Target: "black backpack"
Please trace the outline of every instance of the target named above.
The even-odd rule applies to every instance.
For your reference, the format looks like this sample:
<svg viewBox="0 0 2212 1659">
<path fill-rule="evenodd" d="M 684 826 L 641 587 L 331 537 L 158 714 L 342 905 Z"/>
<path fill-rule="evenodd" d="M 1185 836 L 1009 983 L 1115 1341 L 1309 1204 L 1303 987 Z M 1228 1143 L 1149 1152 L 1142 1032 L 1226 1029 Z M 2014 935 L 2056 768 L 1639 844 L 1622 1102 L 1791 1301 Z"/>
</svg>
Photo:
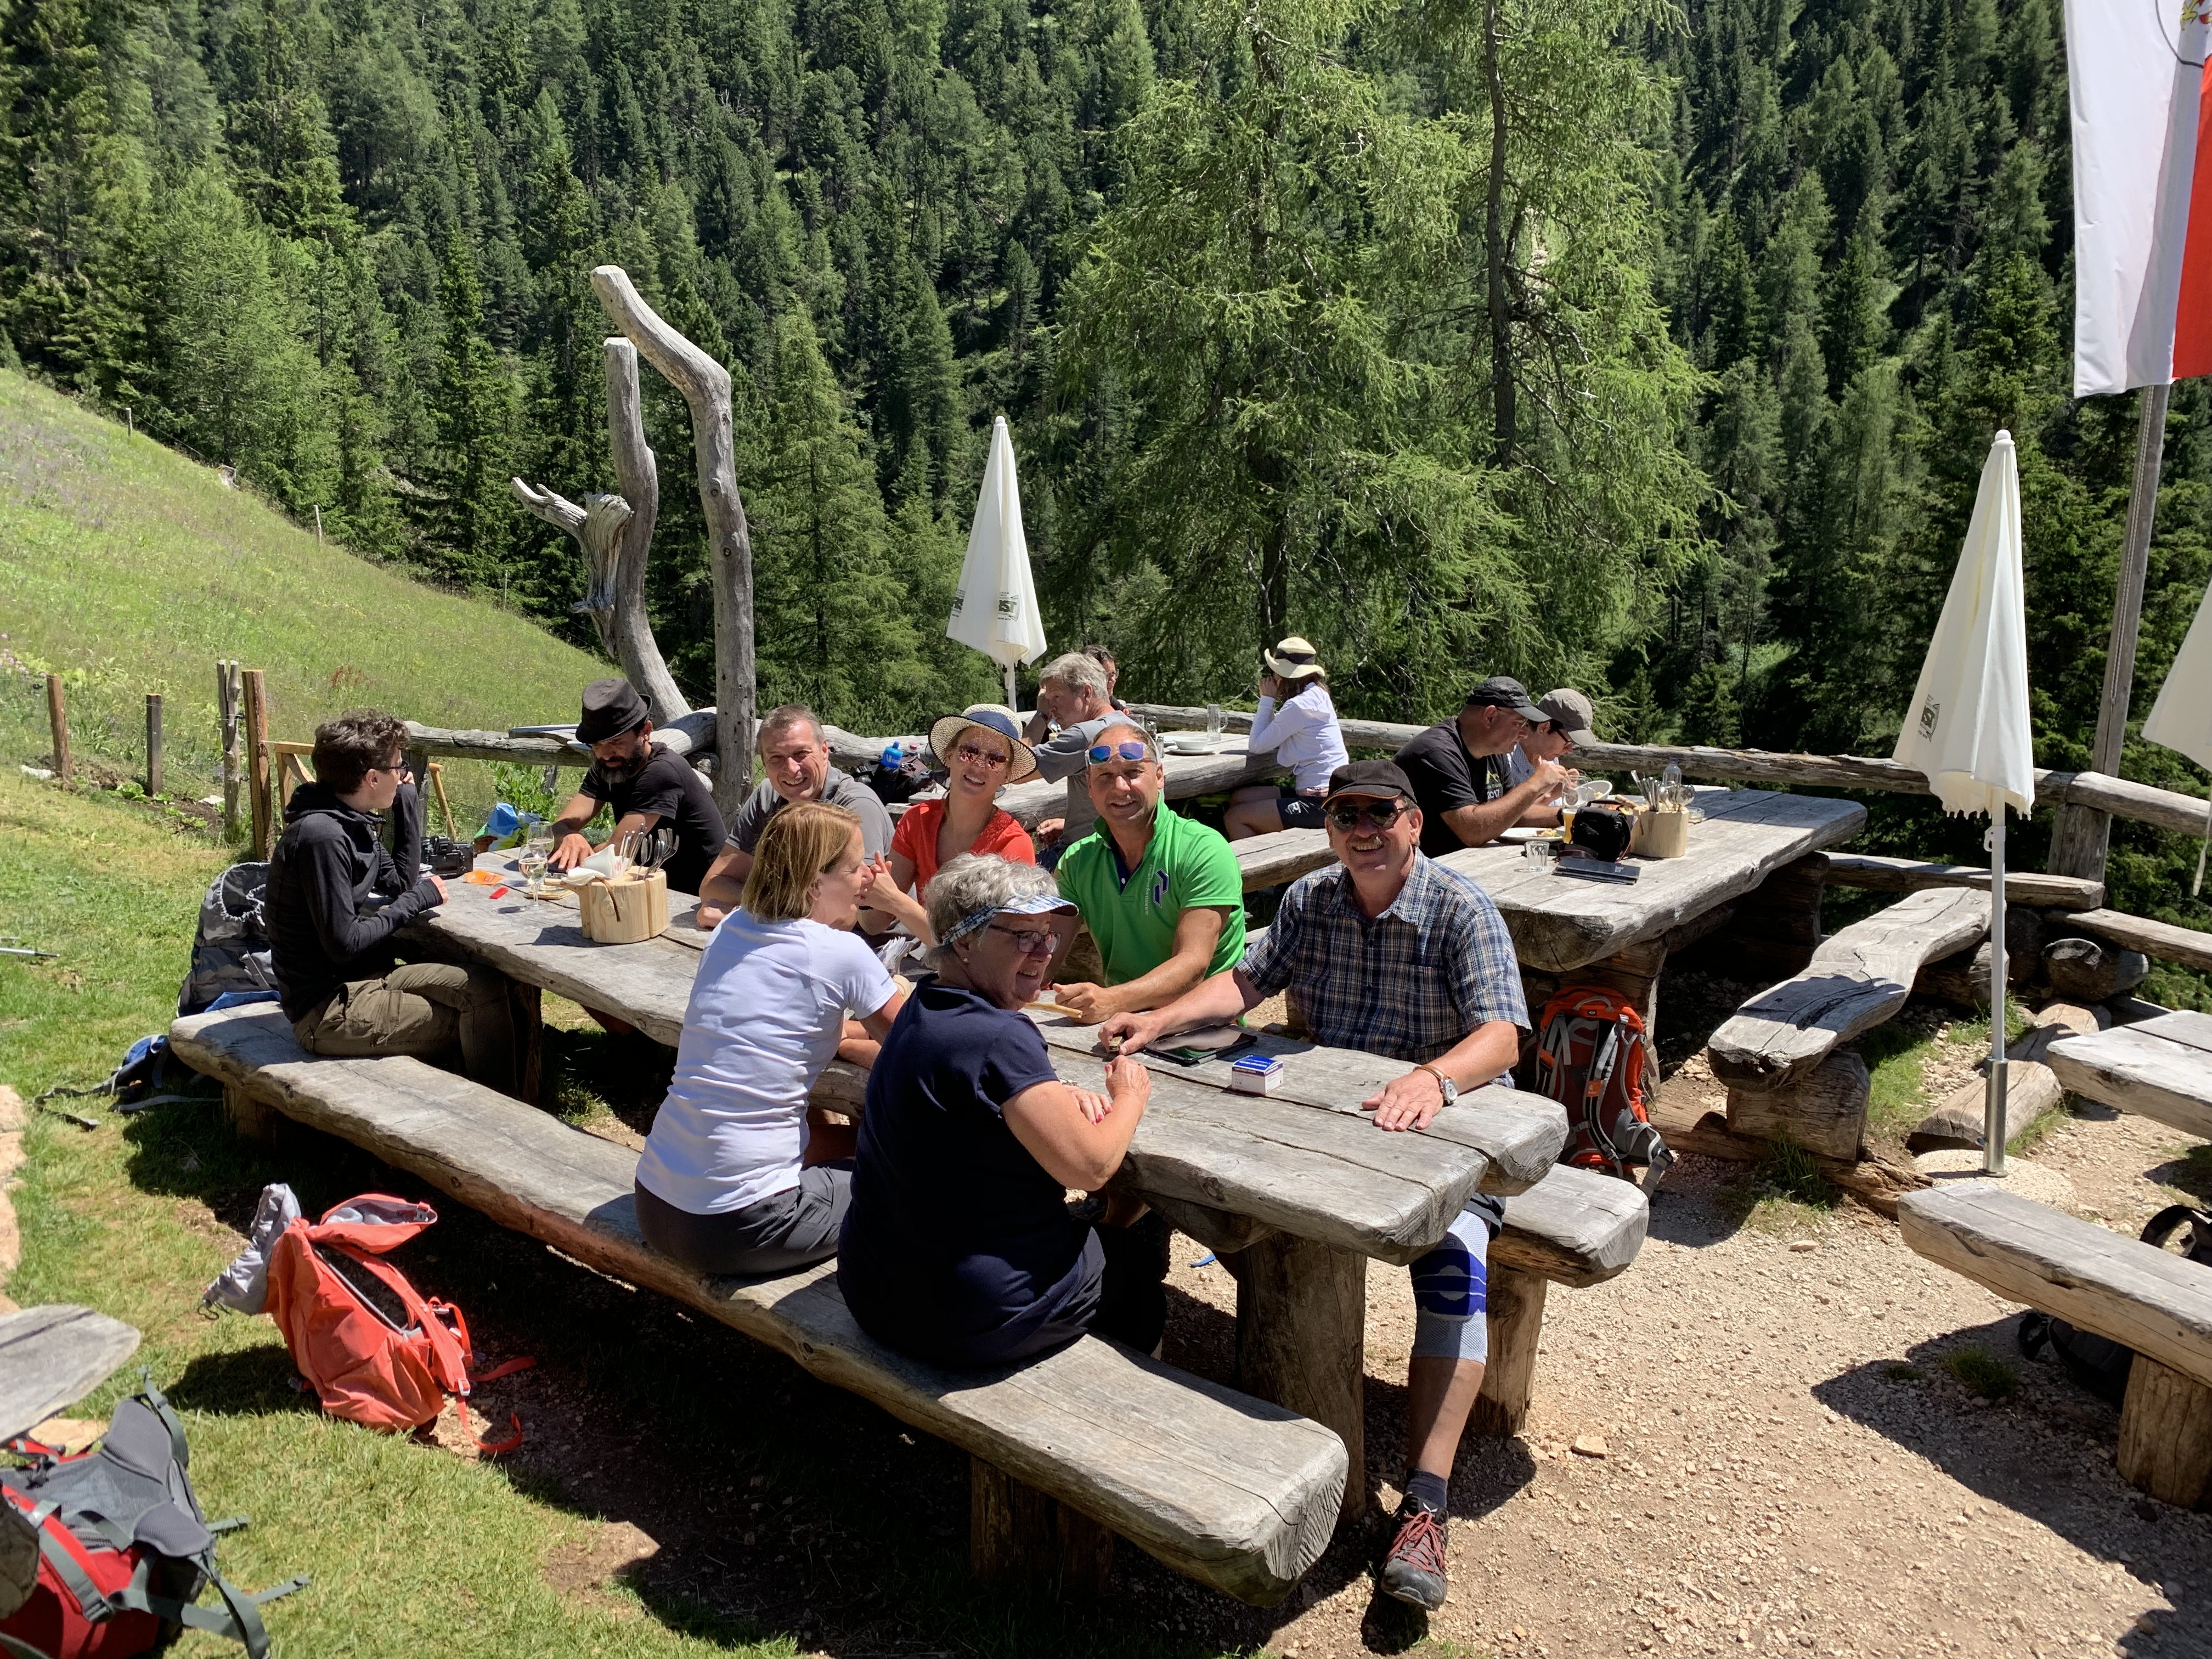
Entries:
<svg viewBox="0 0 2212 1659">
<path fill-rule="evenodd" d="M 2124 1345 L 2040 1311 L 2031 1310 L 2023 1316 L 2017 1336 L 2022 1353 L 2033 1359 L 2048 1346 L 2077 1382 L 2092 1392 L 2116 1405 L 2123 1402 L 2135 1353 Z M 2173 1205 L 2158 1212 L 2144 1225 L 2141 1241 L 2163 1249 L 2185 1224 L 2192 1231 L 2185 1259 L 2212 1267 L 2212 1214 L 2187 1205 Z"/>
</svg>

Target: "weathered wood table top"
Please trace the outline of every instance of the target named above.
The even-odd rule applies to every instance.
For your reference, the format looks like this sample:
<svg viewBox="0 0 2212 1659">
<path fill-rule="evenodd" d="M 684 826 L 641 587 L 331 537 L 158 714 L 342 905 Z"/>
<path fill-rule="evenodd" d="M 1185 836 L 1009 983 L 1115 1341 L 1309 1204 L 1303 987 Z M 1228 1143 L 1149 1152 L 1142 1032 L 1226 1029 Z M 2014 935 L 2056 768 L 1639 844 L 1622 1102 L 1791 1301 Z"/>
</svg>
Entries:
<svg viewBox="0 0 2212 1659">
<path fill-rule="evenodd" d="M 1519 1193 L 1543 1176 L 1565 1137 L 1565 1116 L 1553 1103 L 1504 1088 L 1482 1091 L 1419 1135 L 1379 1132 L 1357 1104 L 1402 1065 L 1270 1036 L 1292 1068 L 1285 1091 L 1269 1098 L 1228 1093 L 1225 1066 L 1185 1068 L 1156 1060 L 1153 1095 L 1130 1156 L 1130 1175 L 1139 1190 L 1245 1218 L 1283 1232 L 1390 1261 L 1408 1261 L 1429 1246 L 1475 1190 Z M 453 882 L 447 903 L 410 926 L 409 933 L 459 951 L 508 975 L 629 1021 L 659 1042 L 676 1046 L 701 954 L 693 945 L 663 937 L 633 945 L 605 945 L 586 940 L 574 905 L 526 898 L 518 890 L 494 901 L 491 888 Z M 1102 1078 L 1093 1032 L 1040 1008 L 1037 1015 L 1065 1078 L 1096 1088 Z M 862 1074 L 834 1062 L 830 1085 L 849 1088 Z"/>
<path fill-rule="evenodd" d="M 1510 844 L 1460 849 L 1438 861 L 1474 878 L 1500 908 L 1523 966 L 1554 974 L 1571 971 L 1657 937 L 1758 887 L 1771 872 L 1809 853 L 1852 838 L 1865 826 L 1865 808 L 1847 800 L 1751 790 L 1701 791 L 1694 799 L 1706 820 L 1691 828 L 1687 854 L 1674 860 L 1629 859 L 1642 873 L 1633 884 L 1615 884 L 1559 875 L 1523 855 L 1521 846 Z"/>
</svg>

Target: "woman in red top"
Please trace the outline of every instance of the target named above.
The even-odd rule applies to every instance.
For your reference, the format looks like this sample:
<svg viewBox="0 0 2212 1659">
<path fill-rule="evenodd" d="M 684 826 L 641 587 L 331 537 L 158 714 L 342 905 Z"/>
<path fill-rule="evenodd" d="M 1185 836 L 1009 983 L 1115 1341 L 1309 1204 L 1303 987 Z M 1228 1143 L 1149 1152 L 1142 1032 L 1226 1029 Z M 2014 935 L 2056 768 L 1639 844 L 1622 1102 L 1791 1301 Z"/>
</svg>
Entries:
<svg viewBox="0 0 2212 1659">
<path fill-rule="evenodd" d="M 962 854 L 997 854 L 1015 862 L 1035 864 L 1034 846 L 1020 823 L 994 804 L 1000 787 L 1030 778 L 1037 769 L 1032 750 L 1020 739 L 1013 712 L 998 705 L 977 705 L 936 721 L 930 733 L 931 748 L 950 773 L 945 798 L 910 803 L 896 826 L 887 860 L 867 901 L 872 907 L 890 913 L 925 945 L 935 944 L 924 907 L 929 884 L 940 866 Z"/>
</svg>

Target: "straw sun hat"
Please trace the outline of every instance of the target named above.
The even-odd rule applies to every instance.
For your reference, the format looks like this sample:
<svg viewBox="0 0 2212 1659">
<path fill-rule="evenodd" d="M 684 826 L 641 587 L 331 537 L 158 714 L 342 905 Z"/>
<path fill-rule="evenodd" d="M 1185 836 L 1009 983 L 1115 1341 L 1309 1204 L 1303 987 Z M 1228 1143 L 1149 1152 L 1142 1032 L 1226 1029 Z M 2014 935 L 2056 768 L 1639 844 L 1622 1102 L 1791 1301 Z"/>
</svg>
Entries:
<svg viewBox="0 0 2212 1659">
<path fill-rule="evenodd" d="M 960 714 L 945 716 L 933 723 L 929 734 L 930 746 L 939 762 L 950 769 L 961 734 L 971 727 L 980 728 L 1006 739 L 1011 747 L 1012 756 L 1006 782 L 1018 782 L 1036 774 L 1037 768 L 1033 750 L 1019 737 L 1019 725 L 1012 711 L 1001 705 L 980 704 L 970 706 Z"/>
<path fill-rule="evenodd" d="M 1263 658 L 1274 673 L 1284 678 L 1299 679 L 1323 673 L 1315 647 L 1302 636 L 1291 636 L 1282 640 L 1273 651 L 1263 651 Z"/>
</svg>

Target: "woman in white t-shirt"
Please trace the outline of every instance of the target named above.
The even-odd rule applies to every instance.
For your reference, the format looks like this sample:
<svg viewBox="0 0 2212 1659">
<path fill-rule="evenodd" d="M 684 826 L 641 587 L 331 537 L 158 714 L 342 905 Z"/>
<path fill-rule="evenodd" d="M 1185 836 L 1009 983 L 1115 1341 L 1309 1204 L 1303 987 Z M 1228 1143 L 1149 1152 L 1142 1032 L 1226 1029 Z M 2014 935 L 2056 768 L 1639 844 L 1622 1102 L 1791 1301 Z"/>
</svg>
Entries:
<svg viewBox="0 0 2212 1659">
<path fill-rule="evenodd" d="M 1231 841 L 1292 828 L 1322 828 L 1323 806 L 1332 774 L 1349 759 L 1328 686 L 1328 677 L 1309 641 L 1292 635 L 1263 655 L 1269 672 L 1261 678 L 1259 702 L 1246 747 L 1254 754 L 1273 749 L 1280 764 L 1293 773 L 1290 786 L 1257 785 L 1239 788 L 1232 795 L 1224 817 L 1224 832 Z"/>
<path fill-rule="evenodd" d="M 799 802 L 775 814 L 761 833 L 740 904 L 720 923 L 705 951 L 686 1013 L 672 1085 L 657 1115 L 634 1177 L 640 1231 L 653 1249 L 705 1275 L 782 1271 L 834 1255 L 850 1192 L 850 1130 L 835 1148 L 809 1129 L 811 1088 L 833 1055 L 868 1065 L 903 1001 L 885 969 L 853 929 L 872 876 L 857 817 L 827 803 Z"/>
</svg>

